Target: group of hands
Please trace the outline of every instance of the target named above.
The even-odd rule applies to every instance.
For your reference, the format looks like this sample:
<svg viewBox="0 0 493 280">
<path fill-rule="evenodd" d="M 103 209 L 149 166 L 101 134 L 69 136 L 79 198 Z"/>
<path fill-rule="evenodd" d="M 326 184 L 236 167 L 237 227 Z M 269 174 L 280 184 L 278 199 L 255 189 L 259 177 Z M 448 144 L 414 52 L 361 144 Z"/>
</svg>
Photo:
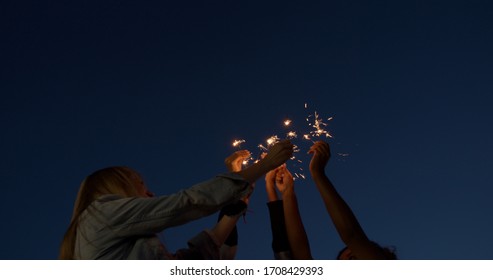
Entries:
<svg viewBox="0 0 493 280">
<path fill-rule="evenodd" d="M 286 190 L 294 188 L 294 177 L 288 169 L 285 162 L 292 157 L 293 150 L 293 146 L 289 140 L 283 140 L 272 146 L 268 153 L 263 153 L 261 158 L 275 167 L 271 169 L 265 174 L 266 188 L 272 188 L 275 186 L 280 193 L 284 193 Z M 308 154 L 313 155 L 309 165 L 310 174 L 318 173 L 320 174 L 324 172 L 331 155 L 329 144 L 323 141 L 317 141 L 309 149 Z M 247 150 L 238 150 L 224 160 L 227 169 L 231 172 L 238 172 L 242 170 L 244 161 L 251 157 L 251 153 Z M 249 197 L 242 199 L 248 204 Z"/>
</svg>

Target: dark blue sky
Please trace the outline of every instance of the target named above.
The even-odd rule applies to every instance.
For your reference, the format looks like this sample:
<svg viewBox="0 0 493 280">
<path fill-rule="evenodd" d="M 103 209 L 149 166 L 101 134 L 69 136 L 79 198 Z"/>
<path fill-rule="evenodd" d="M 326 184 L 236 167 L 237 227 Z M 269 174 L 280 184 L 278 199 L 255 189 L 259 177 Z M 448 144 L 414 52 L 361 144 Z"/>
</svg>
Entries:
<svg viewBox="0 0 493 280">
<path fill-rule="evenodd" d="M 308 113 L 316 110 L 324 117 L 335 117 L 328 125 L 335 138 L 329 140 L 334 155 L 327 169 L 330 178 L 354 211 L 369 237 L 384 245 L 396 245 L 400 259 L 492 259 L 493 167 L 492 99 L 493 85 L 493 5 L 488 1 L 317 1 L 305 2 L 197 1 L 1 1 L 0 6 L 0 122 L 2 129 L 0 141 L 0 184 L 5 191 L 0 202 L 1 236 L 5 243 L 0 251 L 0 259 L 56 259 L 60 241 L 69 222 L 78 186 L 85 176 L 97 169 L 112 165 L 128 165 L 141 172 L 152 190 L 158 194 L 168 194 L 224 172 L 223 159 L 235 150 L 230 146 L 233 139 L 247 139 L 243 147 L 257 153 L 256 145 L 274 134 L 283 135 L 282 120 L 290 117 L 301 131 Z M 315 259 L 333 259 L 342 245 L 310 178 L 296 181 L 300 207 Z M 239 259 L 272 259 L 264 183 L 260 179 L 252 200 L 246 222 L 239 222 L 240 240 Z M 163 240 L 171 250 L 185 246 L 186 240 L 215 222 L 215 215 L 163 233 Z M 309 145 L 298 140 L 303 153 Z M 346 158 L 336 153 L 349 153 Z"/>
</svg>

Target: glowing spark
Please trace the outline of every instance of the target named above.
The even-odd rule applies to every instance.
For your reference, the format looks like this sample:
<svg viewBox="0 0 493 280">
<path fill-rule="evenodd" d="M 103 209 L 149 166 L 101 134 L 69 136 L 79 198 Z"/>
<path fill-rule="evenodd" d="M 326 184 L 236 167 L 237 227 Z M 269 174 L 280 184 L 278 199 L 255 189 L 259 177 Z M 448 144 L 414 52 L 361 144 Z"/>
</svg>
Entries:
<svg viewBox="0 0 493 280">
<path fill-rule="evenodd" d="M 307 103 L 304 104 L 305 110 L 307 107 Z"/>
<path fill-rule="evenodd" d="M 295 131 L 290 131 L 289 133 L 288 131 L 287 138 L 291 139 L 296 138 L 297 138 L 297 135 Z"/>
<path fill-rule="evenodd" d="M 243 160 L 242 164 L 244 165 L 248 165 L 249 161 L 254 159 L 251 157 L 248 158 L 244 160 Z"/>
<path fill-rule="evenodd" d="M 287 126 L 289 126 L 290 125 L 292 121 L 288 119 L 284 121 L 284 125 Z"/>
<path fill-rule="evenodd" d="M 303 138 L 307 140 L 310 140 L 311 139 L 309 135 L 310 134 L 307 134 L 303 135 Z"/>
<path fill-rule="evenodd" d="M 247 142 L 244 140 L 234 140 L 232 144 L 234 147 L 239 147 L 241 143 Z"/>
<path fill-rule="evenodd" d="M 302 174 L 299 175 L 304 179 L 305 179 L 305 176 Z"/>
<path fill-rule="evenodd" d="M 300 151 L 300 149 L 297 145 L 293 145 L 293 152 L 295 153 Z"/>
<path fill-rule="evenodd" d="M 268 151 L 268 148 L 267 148 L 261 144 L 259 144 L 258 147 L 259 148 L 264 151 Z"/>
<path fill-rule="evenodd" d="M 337 154 L 343 157 L 345 157 L 349 156 L 349 153 L 339 153 Z"/>
<path fill-rule="evenodd" d="M 268 146 L 269 147 L 275 144 L 281 140 L 276 136 L 278 135 L 273 135 L 275 136 L 272 136 L 266 140 L 266 142 Z"/>
</svg>

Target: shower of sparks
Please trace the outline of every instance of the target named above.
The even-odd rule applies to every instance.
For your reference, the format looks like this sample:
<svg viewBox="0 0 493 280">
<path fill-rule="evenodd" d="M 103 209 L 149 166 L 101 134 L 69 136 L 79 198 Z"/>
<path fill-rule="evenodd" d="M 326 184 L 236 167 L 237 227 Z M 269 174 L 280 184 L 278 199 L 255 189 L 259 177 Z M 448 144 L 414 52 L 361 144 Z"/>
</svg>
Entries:
<svg viewBox="0 0 493 280">
<path fill-rule="evenodd" d="M 313 137 L 319 137 L 323 135 L 324 135 L 328 138 L 332 138 L 333 136 L 324 128 L 328 125 L 320 117 L 318 113 L 315 111 L 314 115 L 309 115 L 306 119 L 308 123 L 308 125 L 314 128 L 316 130 L 311 131 L 307 134 L 304 135 L 304 139 L 309 140 Z M 310 117 L 313 117 L 313 123 L 311 122 L 310 121 Z M 326 120 L 330 121 L 334 118 L 332 117 L 331 117 Z"/>
<path fill-rule="evenodd" d="M 234 140 L 232 144 L 234 148 L 235 147 L 240 147 L 241 144 L 247 141 L 243 140 Z"/>
<path fill-rule="evenodd" d="M 283 119 L 283 126 L 286 130 L 286 134 L 285 138 L 290 140 L 299 138 L 302 140 L 308 140 L 315 143 L 317 137 L 333 138 L 332 134 L 327 130 L 328 122 L 333 120 L 333 116 L 326 119 L 321 117 L 317 111 L 311 113 L 305 118 L 309 128 L 307 129 L 299 130 L 292 128 L 293 120 L 289 119 Z M 277 135 L 273 135 L 257 146 L 260 150 L 260 154 L 257 158 L 251 156 L 243 161 L 243 165 L 247 165 L 258 162 L 269 150 L 273 146 L 281 140 Z M 292 168 L 297 170 L 293 174 L 294 180 L 301 179 L 305 179 L 303 168 L 301 168 L 303 161 L 297 158 L 301 149 L 297 145 L 293 145 L 293 154 L 291 158 L 293 164 Z M 241 145 L 247 141 L 240 139 L 233 141 L 232 145 L 237 148 L 241 148 Z M 350 155 L 347 153 L 338 153 L 339 156 L 346 157 Z M 304 102 L 304 108 L 308 109 L 308 104 Z"/>
</svg>

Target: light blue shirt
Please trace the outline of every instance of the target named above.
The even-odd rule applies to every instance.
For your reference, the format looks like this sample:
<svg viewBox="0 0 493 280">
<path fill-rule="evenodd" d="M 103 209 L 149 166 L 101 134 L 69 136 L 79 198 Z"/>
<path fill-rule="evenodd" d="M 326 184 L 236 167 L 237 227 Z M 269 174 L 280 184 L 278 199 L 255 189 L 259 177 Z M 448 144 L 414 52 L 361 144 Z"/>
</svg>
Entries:
<svg viewBox="0 0 493 280">
<path fill-rule="evenodd" d="M 118 195 L 104 195 L 92 203 L 81 215 L 77 231 L 74 257 L 78 259 L 219 259 L 219 246 L 210 232 L 204 230 L 188 241 L 188 248 L 181 249 L 174 253 L 169 253 L 156 235 L 167 228 L 181 225 L 212 214 L 226 205 L 244 197 L 251 192 L 251 187 L 242 177 L 234 173 L 220 174 L 213 179 L 200 183 L 171 195 L 150 198 L 138 197 L 122 197 Z"/>
</svg>

